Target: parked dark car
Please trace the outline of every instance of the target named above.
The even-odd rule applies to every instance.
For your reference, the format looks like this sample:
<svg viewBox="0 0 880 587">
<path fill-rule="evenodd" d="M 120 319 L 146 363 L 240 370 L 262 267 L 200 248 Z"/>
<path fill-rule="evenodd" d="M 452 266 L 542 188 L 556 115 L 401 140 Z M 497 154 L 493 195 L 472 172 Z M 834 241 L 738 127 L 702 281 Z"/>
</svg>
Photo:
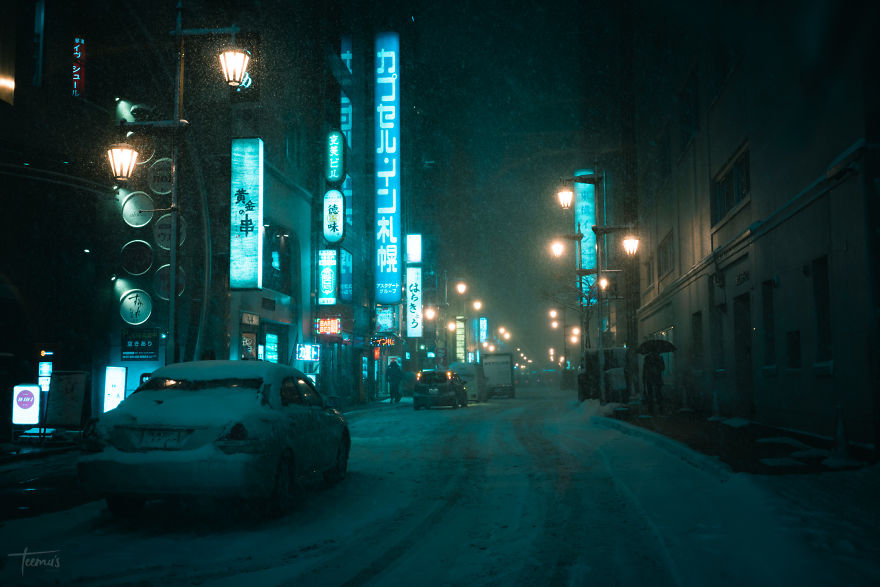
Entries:
<svg viewBox="0 0 880 587">
<path fill-rule="evenodd" d="M 454 371 L 448 370 L 425 369 L 418 373 L 414 391 L 413 404 L 415 410 L 437 406 L 466 407 L 468 403 L 466 385 L 460 375 Z"/>
</svg>

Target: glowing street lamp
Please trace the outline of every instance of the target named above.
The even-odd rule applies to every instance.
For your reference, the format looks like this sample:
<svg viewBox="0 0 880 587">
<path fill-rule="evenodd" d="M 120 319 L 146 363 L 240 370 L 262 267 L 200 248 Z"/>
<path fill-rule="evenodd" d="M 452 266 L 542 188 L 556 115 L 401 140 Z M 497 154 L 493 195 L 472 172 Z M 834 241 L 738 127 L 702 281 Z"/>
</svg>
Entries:
<svg viewBox="0 0 880 587">
<path fill-rule="evenodd" d="M 424 312 L 424 315 L 427 320 L 431 320 L 435 319 L 437 315 L 437 311 L 432 307 L 427 307 Z"/>
<path fill-rule="evenodd" d="M 572 190 L 567 187 L 563 187 L 557 192 L 557 197 L 562 208 L 567 210 L 571 207 L 574 195 Z"/>
<path fill-rule="evenodd" d="M 451 332 L 454 332 L 456 329 L 456 324 L 454 321 L 450 321 L 447 325 L 447 329 Z"/>
<path fill-rule="evenodd" d="M 112 174 L 115 181 L 120 182 L 128 181 L 136 165 L 138 153 L 132 146 L 126 143 L 118 143 L 110 146 L 107 152 Z"/>
<path fill-rule="evenodd" d="M 558 258 L 563 254 L 565 248 L 563 243 L 560 241 L 554 241 L 551 245 L 551 251 L 554 256 Z"/>
<path fill-rule="evenodd" d="M 479 311 L 482 307 L 482 302 L 479 300 L 475 300 L 473 303 L 473 309 Z"/>
<path fill-rule="evenodd" d="M 463 295 L 467 290 L 467 284 L 463 282 L 459 282 L 456 286 L 456 291 L 457 289 L 458 293 Z"/>
<path fill-rule="evenodd" d="M 623 245 L 625 250 L 627 254 L 631 257 L 635 255 L 638 249 L 639 241 L 637 237 L 631 235 L 627 235 L 623 240 Z"/>
<path fill-rule="evenodd" d="M 250 58 L 250 52 L 234 47 L 228 47 L 221 52 L 219 57 L 224 77 L 228 85 L 235 87 L 241 86 L 247 74 L 247 68 Z"/>
</svg>

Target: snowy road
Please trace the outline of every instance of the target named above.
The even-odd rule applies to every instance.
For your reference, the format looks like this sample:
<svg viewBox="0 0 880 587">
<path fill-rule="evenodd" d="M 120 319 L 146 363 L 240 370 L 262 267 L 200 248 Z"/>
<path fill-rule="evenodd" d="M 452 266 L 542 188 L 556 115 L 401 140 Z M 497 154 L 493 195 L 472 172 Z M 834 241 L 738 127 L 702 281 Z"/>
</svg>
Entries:
<svg viewBox="0 0 880 587">
<path fill-rule="evenodd" d="M 869 584 L 877 579 L 876 544 L 869 534 L 843 556 L 833 547 L 809 540 L 822 530 L 810 526 L 810 502 L 803 492 L 783 498 L 768 479 L 731 473 L 699 454 L 690 459 L 641 435 L 625 433 L 596 416 L 596 404 L 573 402 L 568 391 L 519 389 L 516 400 L 500 399 L 462 409 L 412 410 L 410 403 L 348 415 L 353 442 L 348 480 L 335 487 L 310 493 L 301 509 L 273 521 L 221 514 L 216 517 L 150 504 L 142 517 L 126 521 L 112 520 L 102 501 L 30 519 L 7 521 L 0 529 L 5 553 L 52 552 L 58 568 L 20 568 L 22 556 L 4 556 L 0 584 L 331 585 L 788 585 Z"/>
</svg>

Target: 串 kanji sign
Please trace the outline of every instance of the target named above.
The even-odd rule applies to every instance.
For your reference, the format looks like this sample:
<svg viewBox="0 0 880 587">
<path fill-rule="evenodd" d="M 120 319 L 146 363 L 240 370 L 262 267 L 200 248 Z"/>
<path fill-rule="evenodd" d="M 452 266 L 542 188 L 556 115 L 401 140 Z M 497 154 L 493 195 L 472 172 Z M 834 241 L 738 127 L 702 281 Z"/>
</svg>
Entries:
<svg viewBox="0 0 880 587">
<path fill-rule="evenodd" d="M 263 140 L 258 138 L 232 139 L 231 178 L 230 257 L 230 288 L 262 288 L 263 218 Z"/>
</svg>

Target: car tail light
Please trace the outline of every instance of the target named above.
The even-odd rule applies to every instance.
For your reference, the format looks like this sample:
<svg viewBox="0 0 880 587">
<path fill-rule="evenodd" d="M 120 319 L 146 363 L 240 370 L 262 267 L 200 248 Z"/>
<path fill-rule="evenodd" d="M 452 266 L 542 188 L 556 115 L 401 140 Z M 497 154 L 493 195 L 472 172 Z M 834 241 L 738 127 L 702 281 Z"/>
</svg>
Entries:
<svg viewBox="0 0 880 587">
<path fill-rule="evenodd" d="M 245 427 L 240 421 L 231 427 L 221 438 L 221 440 L 225 440 L 242 441 L 247 439 L 248 437 L 247 429 Z"/>
</svg>

